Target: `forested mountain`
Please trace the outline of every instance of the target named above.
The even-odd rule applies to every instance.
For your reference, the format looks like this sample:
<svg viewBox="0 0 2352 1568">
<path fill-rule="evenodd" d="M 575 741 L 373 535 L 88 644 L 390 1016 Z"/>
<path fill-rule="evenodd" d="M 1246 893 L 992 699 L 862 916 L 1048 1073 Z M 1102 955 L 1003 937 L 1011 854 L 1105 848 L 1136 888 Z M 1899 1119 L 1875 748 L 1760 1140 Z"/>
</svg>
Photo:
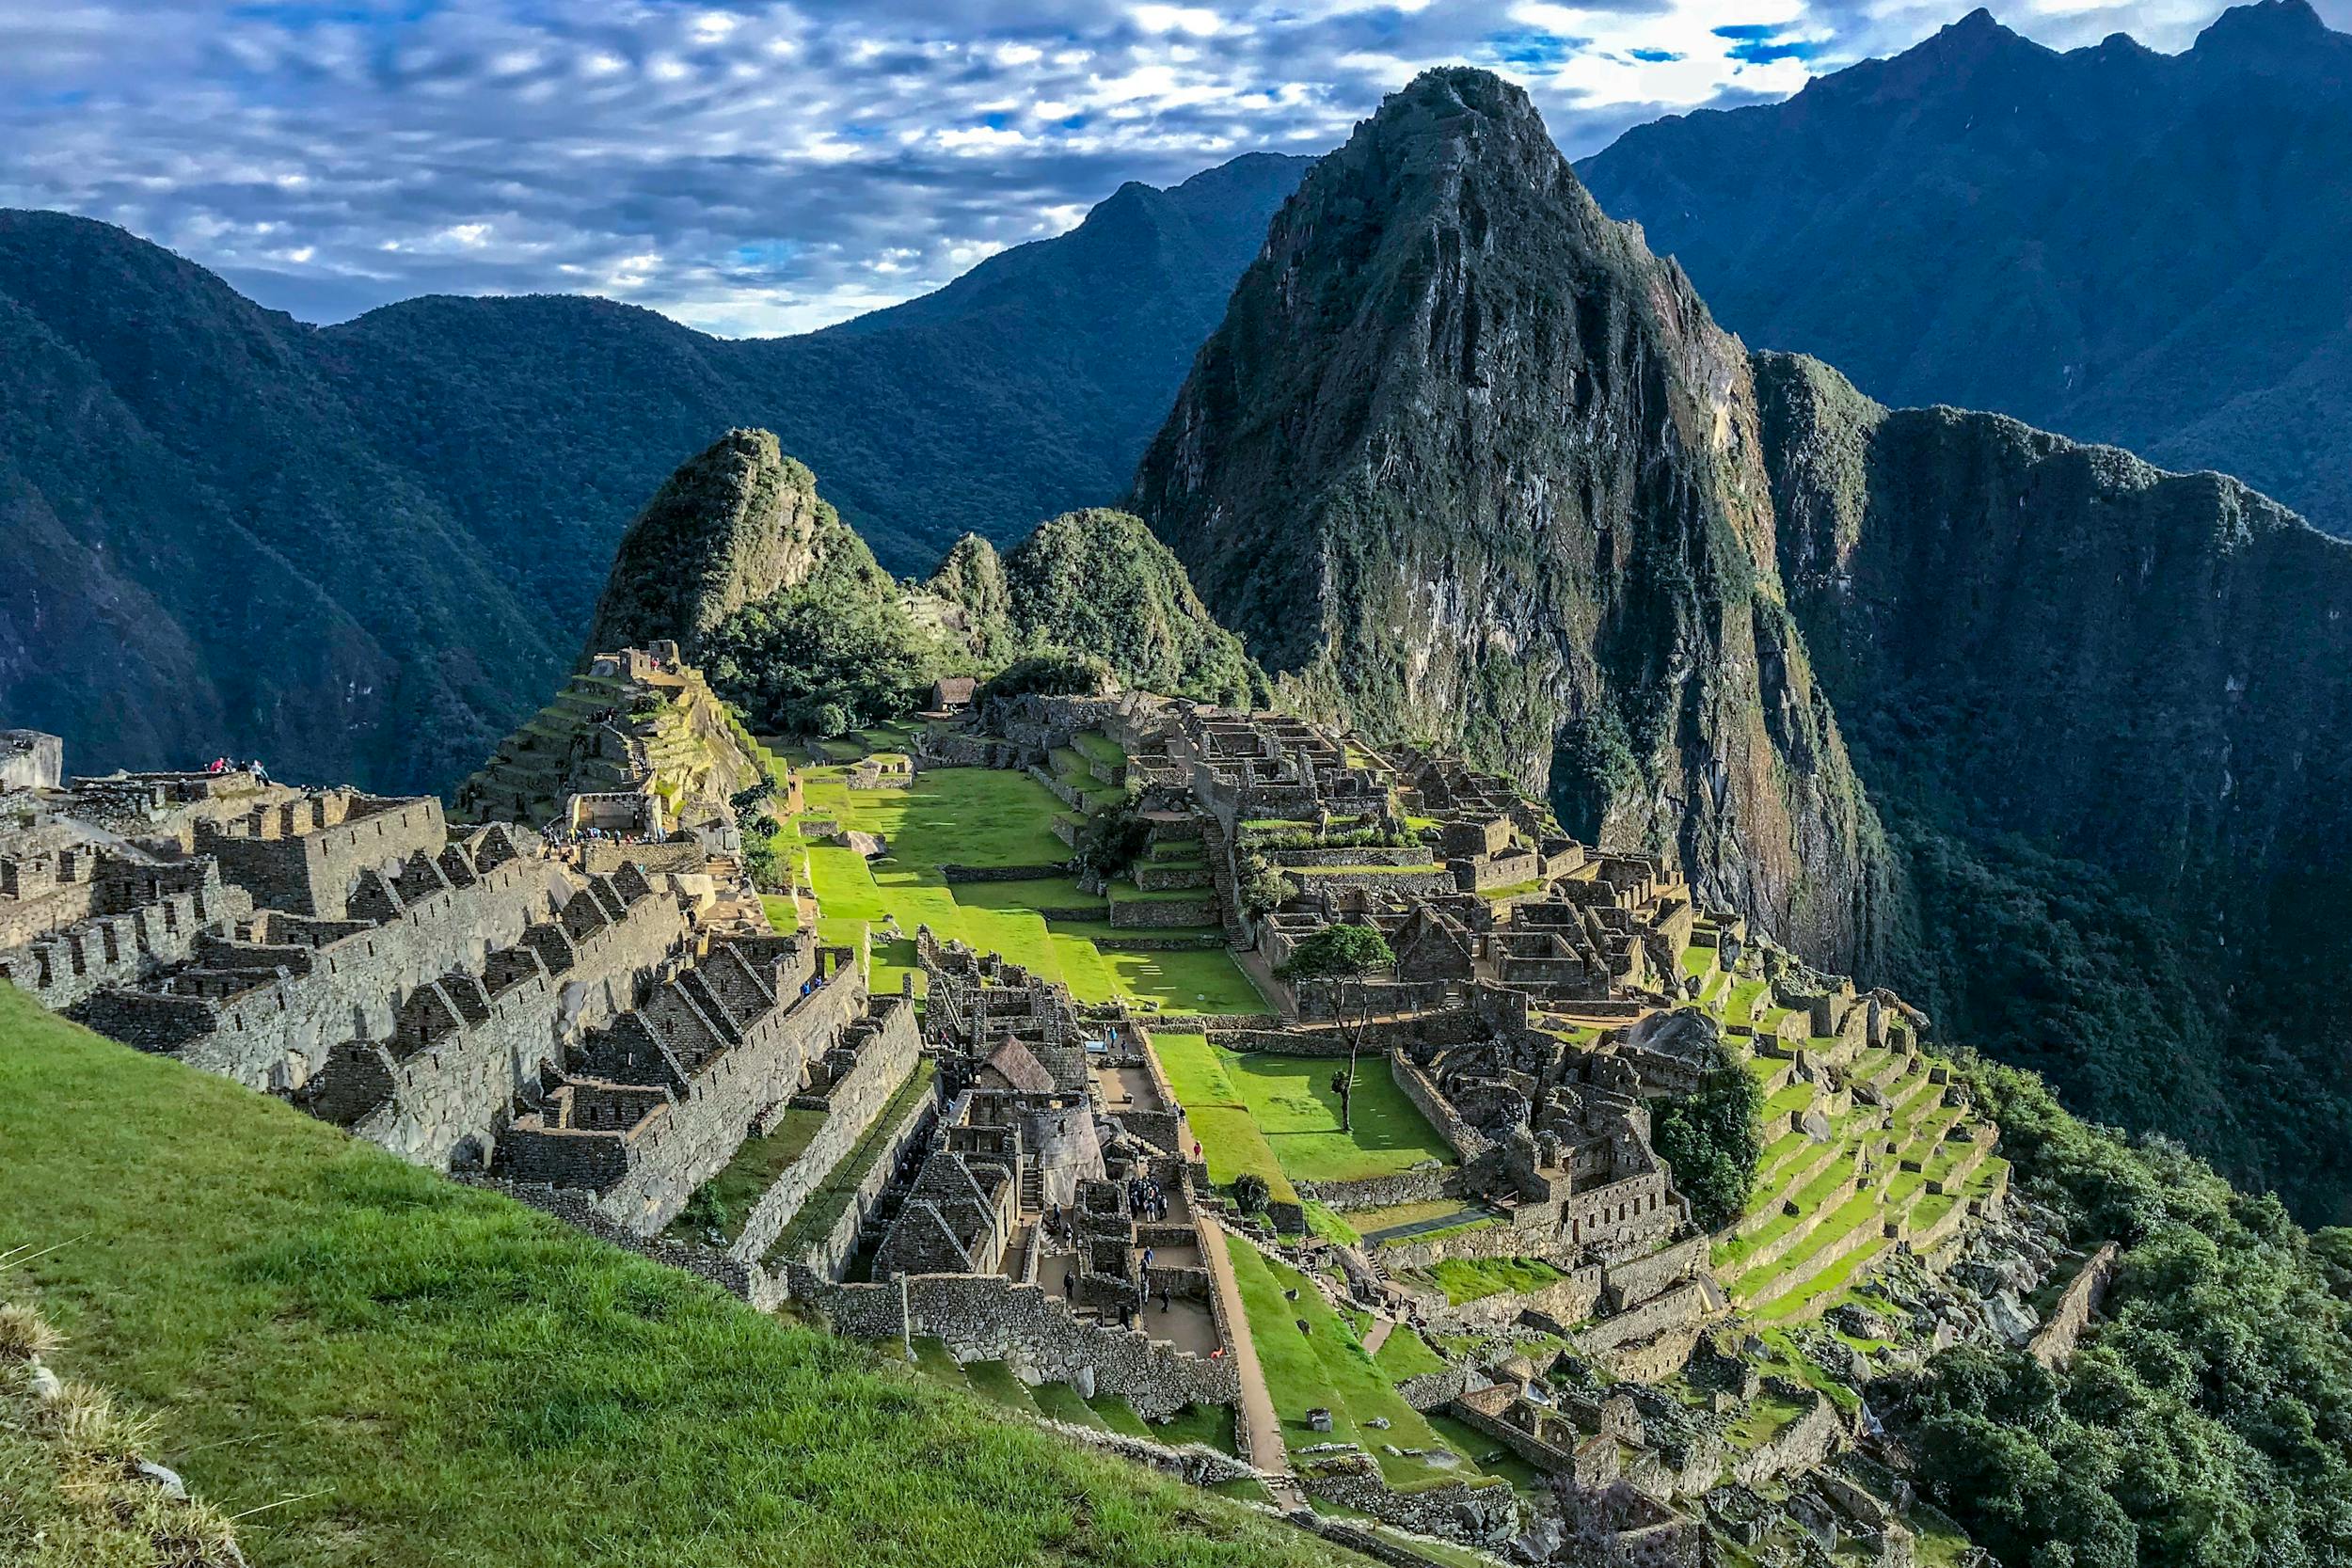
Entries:
<svg viewBox="0 0 2352 1568">
<path fill-rule="evenodd" d="M 587 298 L 419 299 L 322 330 L 254 306 L 209 273 L 117 229 L 52 213 L 0 214 L 0 717 L 65 735 L 76 768 L 182 764 L 221 752 L 262 756 L 282 773 L 405 788 L 448 784 L 538 702 L 579 650 L 623 528 L 681 459 L 739 425 L 776 430 L 893 572 L 925 572 L 961 532 L 1009 541 L 1067 508 L 1113 499 L 1305 160 L 1251 154 L 1166 191 L 1129 183 L 1069 234 L 1000 254 L 934 296 L 824 332 L 780 341 L 718 341 L 644 310 Z"/>
<path fill-rule="evenodd" d="M 1294 702 L 1394 737 L 1454 740 L 1542 785 L 1580 832 L 1672 852 L 1708 896 L 1744 910 L 1812 958 L 1931 1004 L 1947 1035 L 2041 1069 L 2085 1113 L 2174 1134 L 2315 1217 L 2345 1214 L 2352 1179 L 2339 1132 L 2352 1101 L 2336 975 L 2352 945 L 2331 915 L 2351 885 L 2352 550 L 2232 479 L 2166 474 L 2114 448 L 2086 448 L 1996 415 L 1884 410 L 1815 360 L 1740 353 L 1673 263 L 1651 257 L 1636 230 L 1599 216 L 1519 91 L 1481 71 L 1444 71 L 1418 79 L 1311 174 L 1251 267 L 1137 474 L 1137 505 Z"/>
<path fill-rule="evenodd" d="M 943 675 L 993 676 L 1029 658 L 1092 679 L 1243 706 L 1264 700 L 1267 685 L 1234 636 L 1211 618 L 1178 561 L 1135 515 L 1091 508 L 1047 519 L 1004 554 L 977 534 L 956 540 L 926 584 L 894 580 L 771 431 L 736 429 L 677 468 L 631 521 L 615 554 L 584 653 L 672 639 L 738 711 L 765 733 L 832 736 L 915 712 Z"/>
<path fill-rule="evenodd" d="M 2352 892 L 2352 550 L 2230 478 L 2164 473 L 2117 449 L 2081 446 L 1997 415 L 1883 408 L 1816 360 L 1764 355 L 1757 372 L 1784 578 L 1817 669 L 1905 867 L 1906 895 L 1883 972 L 1937 1012 L 1947 1033 L 2044 1073 L 2084 1116 L 2174 1133 L 2252 1185 L 2276 1187 L 2307 1214 L 2335 1223 L 2352 1214 L 2352 1164 L 2342 1132 L 2352 1107 L 2346 1006 L 2335 977 L 2352 958 L 2352 936 L 2332 914 Z"/>
<path fill-rule="evenodd" d="M 1674 117 L 1630 131 L 1579 169 L 1605 211 L 1642 223 L 1651 247 L 1680 261 L 1723 322 L 1755 348 L 1802 351 L 1826 358 L 1881 401 L 1993 408 L 2081 439 L 2119 442 L 2170 468 L 2213 468 L 2241 477 L 2333 532 L 2352 534 L 2352 38 L 2327 28 L 2305 0 L 2265 0 L 2224 13 L 2182 55 L 2160 55 L 2122 36 L 2062 55 L 2018 36 L 1979 9 L 1900 55 L 1824 75 L 1785 103 Z"/>
</svg>

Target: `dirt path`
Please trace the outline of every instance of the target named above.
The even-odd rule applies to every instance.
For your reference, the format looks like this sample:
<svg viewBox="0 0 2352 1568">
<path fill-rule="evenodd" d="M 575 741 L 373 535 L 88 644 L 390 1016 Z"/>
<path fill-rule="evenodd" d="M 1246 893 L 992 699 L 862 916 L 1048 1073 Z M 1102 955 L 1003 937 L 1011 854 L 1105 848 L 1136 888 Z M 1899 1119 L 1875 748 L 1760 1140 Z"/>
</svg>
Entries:
<svg viewBox="0 0 2352 1568">
<path fill-rule="evenodd" d="M 1375 1316 L 1362 1340 L 1362 1347 L 1367 1354 L 1376 1354 L 1396 1323 L 1389 1318 Z"/>
<path fill-rule="evenodd" d="M 1307 1507 L 1306 1497 L 1290 1472 L 1285 1442 L 1248 1327 L 1248 1321 L 1229 1255 L 1226 1234 L 1215 1217 L 1203 1212 L 1199 1217 L 1209 1268 L 1225 1322 L 1231 1326 L 1234 1341 L 1231 1347 L 1241 1388 L 1242 1416 L 1253 1465 L 1266 1473 L 1275 1503 L 1288 1512 Z"/>
</svg>

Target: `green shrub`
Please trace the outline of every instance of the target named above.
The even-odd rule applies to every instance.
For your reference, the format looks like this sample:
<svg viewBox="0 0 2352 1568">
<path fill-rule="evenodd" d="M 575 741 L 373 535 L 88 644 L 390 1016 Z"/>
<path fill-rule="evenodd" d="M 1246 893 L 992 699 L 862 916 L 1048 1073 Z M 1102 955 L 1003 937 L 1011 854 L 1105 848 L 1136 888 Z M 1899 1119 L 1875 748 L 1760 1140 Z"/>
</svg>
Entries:
<svg viewBox="0 0 2352 1568">
<path fill-rule="evenodd" d="M 1692 1094 L 1668 1098 L 1653 1105 L 1653 1147 L 1672 1166 L 1676 1187 L 1691 1201 L 1693 1221 L 1706 1230 L 1717 1230 L 1735 1220 L 1747 1203 L 1762 1145 L 1759 1123 L 1765 1099 L 1757 1081 L 1738 1064 L 1723 1060 Z"/>
</svg>

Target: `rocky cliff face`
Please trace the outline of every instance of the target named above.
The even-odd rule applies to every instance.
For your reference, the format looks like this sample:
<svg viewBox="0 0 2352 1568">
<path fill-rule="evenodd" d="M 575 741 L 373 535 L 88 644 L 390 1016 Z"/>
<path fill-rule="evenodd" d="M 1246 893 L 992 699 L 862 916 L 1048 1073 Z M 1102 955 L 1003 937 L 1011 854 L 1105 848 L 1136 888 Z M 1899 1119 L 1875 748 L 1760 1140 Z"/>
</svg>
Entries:
<svg viewBox="0 0 2352 1568">
<path fill-rule="evenodd" d="M 1211 608 L 1279 678 L 1292 702 L 1380 735 L 1455 745 L 1550 795 L 1576 832 L 1671 853 L 1710 897 L 1740 907 L 1820 961 L 1847 966 L 1868 955 L 1888 885 L 1882 842 L 1780 590 L 1773 513 L 1745 353 L 1713 323 L 1679 271 L 1599 214 L 1520 91 L 1486 72 L 1454 69 L 1425 73 L 1315 168 L 1275 223 L 1138 472 L 1137 507 L 1188 567 Z"/>
<path fill-rule="evenodd" d="M 765 430 L 734 430 L 676 470 L 631 522 L 620 544 L 583 655 L 675 639 L 690 662 L 700 662 L 707 636 L 741 607 L 806 582 L 820 567 L 871 579 L 882 589 L 889 585 L 864 542 L 817 493 L 815 477 L 805 466 L 783 454 L 776 436 Z"/>
<path fill-rule="evenodd" d="M 1720 317 L 1754 346 L 1816 354 L 1888 403 L 1993 408 L 2078 437 L 2121 443 L 2172 468 L 2217 467 L 2244 478 L 2334 533 L 2352 533 L 2352 325 L 2342 261 L 2352 230 L 2352 37 L 2330 29 L 2304 0 L 2263 0 L 2224 12 L 2182 54 L 2162 55 L 2121 35 L 2062 54 L 2006 29 L 1980 8 L 1900 55 L 1820 76 L 1786 102 L 1670 117 L 1630 131 L 1579 169 L 1606 212 L 1643 224 L 1650 244 L 1685 266 Z"/>
<path fill-rule="evenodd" d="M 2352 548 L 2223 475 L 2165 473 L 2116 449 L 2083 446 L 1992 414 L 1881 408 L 1817 360 L 1770 354 L 1756 360 L 1784 580 L 1872 796 L 1892 814 L 1920 895 L 1892 956 L 1894 977 L 1942 1011 L 1947 1031 L 2043 1069 L 2086 1115 L 2179 1132 L 2241 1176 L 2278 1186 L 2311 1212 L 2339 1218 L 2351 1165 L 2340 1137 L 2352 1075 L 2338 1043 L 2348 1020 L 2338 981 L 2352 943 L 2338 917 L 2352 873 Z"/>
</svg>

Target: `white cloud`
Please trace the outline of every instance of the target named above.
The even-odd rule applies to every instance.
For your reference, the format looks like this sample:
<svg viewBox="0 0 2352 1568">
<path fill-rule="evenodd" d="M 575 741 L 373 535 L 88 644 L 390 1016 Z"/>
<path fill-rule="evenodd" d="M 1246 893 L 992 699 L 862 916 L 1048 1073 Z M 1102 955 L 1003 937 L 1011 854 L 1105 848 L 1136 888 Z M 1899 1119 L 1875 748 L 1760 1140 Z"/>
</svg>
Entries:
<svg viewBox="0 0 2352 1568">
<path fill-rule="evenodd" d="M 930 288 L 1003 247 L 1069 228 L 1127 178 L 1168 184 L 1249 147 L 1310 152 L 1336 145 L 1380 97 L 1432 63 L 1484 63 L 1527 84 L 1566 150 L 1581 154 L 1648 108 L 1791 92 L 1813 71 L 1900 48 L 1957 17 L 1973 0 L 1154 0 L 1107 7 L 1094 0 L 437 0 L 434 5 L 250 5 L 229 0 L 0 0 L 0 204 L 59 207 L 123 223 L 215 267 L 298 267 L 374 300 L 429 291 L 602 290 L 722 332 L 800 330 Z M 2183 48 L 2222 0 L 2021 0 L 2004 10 L 2011 25 L 2062 47 L 2125 27 L 2157 48 Z M 2352 0 L 2319 0 L 2337 26 L 2352 26 Z"/>
</svg>

